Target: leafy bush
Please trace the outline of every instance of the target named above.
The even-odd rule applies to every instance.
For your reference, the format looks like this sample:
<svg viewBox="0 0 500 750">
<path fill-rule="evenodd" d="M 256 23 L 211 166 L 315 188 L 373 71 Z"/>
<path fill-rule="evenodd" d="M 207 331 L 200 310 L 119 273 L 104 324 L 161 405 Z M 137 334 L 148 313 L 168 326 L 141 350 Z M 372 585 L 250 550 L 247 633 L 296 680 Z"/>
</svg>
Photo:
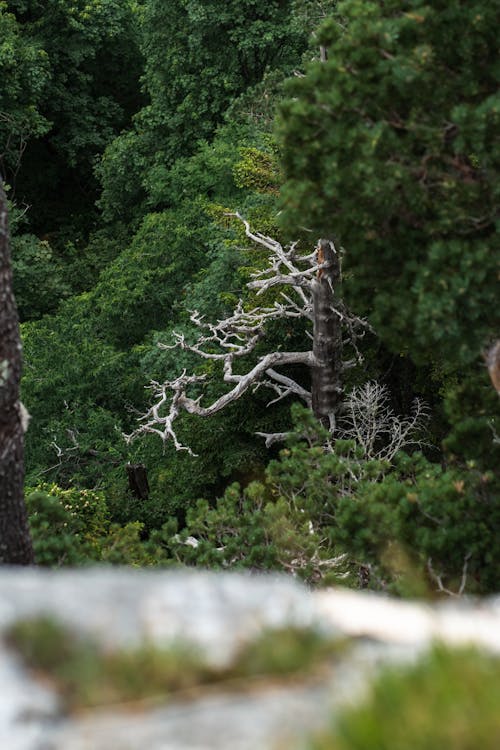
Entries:
<svg viewBox="0 0 500 750">
<path fill-rule="evenodd" d="M 75 488 L 64 489 L 54 485 L 43 485 L 32 491 L 28 490 L 26 500 L 37 565 L 53 567 L 68 565 L 82 565 L 100 562 L 141 566 L 152 566 L 166 561 L 164 551 L 154 543 L 142 539 L 144 524 L 137 522 L 130 522 L 122 526 L 110 523 L 109 512 L 103 495 L 86 489 L 80 490 Z"/>
<path fill-rule="evenodd" d="M 241 567 L 262 570 L 284 570 L 309 582 L 337 582 L 346 579 L 345 555 L 337 553 L 327 536 L 338 488 L 331 480 L 335 475 L 340 481 L 347 476 L 349 466 L 359 459 L 350 456 L 357 451 L 352 441 L 339 441 L 333 452 L 325 452 L 323 445 L 302 441 L 301 436 L 306 432 L 311 440 L 317 436 L 318 427 L 308 412 L 300 413 L 296 436 L 291 438 L 290 448 L 281 452 L 281 461 L 272 461 L 266 470 L 264 480 L 251 482 L 243 491 L 238 483 L 231 485 L 213 507 L 204 499 L 186 513 L 186 527 L 181 533 L 170 538 L 167 543 L 172 556 L 185 563 L 226 568 Z M 365 462 L 367 473 L 375 472 L 380 462 Z"/>
<path fill-rule="evenodd" d="M 433 589 L 460 592 L 466 587 L 469 592 L 486 592 L 496 590 L 500 558 L 495 540 L 500 526 L 500 513 L 495 498 L 498 493 L 498 483 L 493 474 L 479 472 L 472 467 L 451 465 L 446 468 L 430 462 L 420 453 L 409 455 L 402 453 L 395 458 L 393 470 L 378 482 L 360 482 L 353 497 L 342 497 L 336 506 L 335 524 L 330 527 L 331 541 L 349 552 L 350 556 L 367 567 L 372 578 L 371 585 L 401 591 L 405 586 L 405 578 L 416 573 Z"/>
<path fill-rule="evenodd" d="M 48 241 L 39 239 L 33 235 L 23 234 L 12 239 L 13 271 L 15 282 L 15 295 L 21 321 L 35 319 L 56 310 L 61 300 L 69 295 L 71 291 L 71 287 L 64 275 L 64 271 Z"/>
<path fill-rule="evenodd" d="M 134 649 L 122 650 L 103 649 L 95 640 L 70 631 L 57 621 L 46 617 L 30 620 L 18 621 L 8 630 L 7 637 L 29 667 L 46 675 L 61 693 L 61 702 L 68 710 L 161 696 L 206 684 L 219 684 L 224 689 L 229 681 L 233 690 L 237 679 L 242 686 L 247 678 L 262 678 L 276 676 L 282 679 L 295 674 L 314 671 L 326 659 L 332 659 L 346 645 L 342 642 L 333 642 L 313 629 L 284 628 L 266 630 L 254 641 L 242 646 L 231 665 L 218 667 L 210 666 L 192 643 L 180 641 L 167 647 L 159 648 L 150 643 Z"/>
<path fill-rule="evenodd" d="M 32 491 L 27 491 L 26 501 L 33 540 L 36 562 L 41 565 L 56 566 L 81 564 L 87 561 L 99 559 L 99 549 L 100 539 L 106 532 L 109 524 L 106 505 L 103 496 L 90 490 L 64 489 L 54 485 L 43 485 Z"/>
<path fill-rule="evenodd" d="M 120 565 L 126 564 L 138 567 L 159 565 L 166 562 L 166 558 L 162 549 L 155 544 L 147 541 L 143 541 L 141 536 L 145 525 L 139 522 L 130 522 L 123 526 L 112 524 L 106 536 L 101 539 L 100 548 L 100 559 L 104 562 Z"/>
<path fill-rule="evenodd" d="M 311 742 L 309 750 L 442 750 L 447 747 L 456 750 L 496 750 L 500 742 L 500 716 L 498 709 L 500 698 L 500 661 L 490 656 L 472 651 L 453 651 L 438 647 L 410 669 L 393 668 L 381 676 L 374 686 L 371 697 L 362 705 L 347 711 L 336 719 L 331 731 Z"/>
</svg>

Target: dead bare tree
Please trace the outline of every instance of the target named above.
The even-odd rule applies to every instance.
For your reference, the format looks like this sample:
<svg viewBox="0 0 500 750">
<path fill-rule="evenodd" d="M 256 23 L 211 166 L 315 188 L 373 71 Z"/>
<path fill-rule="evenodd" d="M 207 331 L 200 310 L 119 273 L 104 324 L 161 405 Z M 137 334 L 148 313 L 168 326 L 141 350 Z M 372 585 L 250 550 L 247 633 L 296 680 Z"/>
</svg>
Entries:
<svg viewBox="0 0 500 750">
<path fill-rule="evenodd" d="M 24 473 L 24 434 L 27 424 L 27 413 L 19 400 L 19 385 L 21 370 L 21 347 L 18 316 L 12 289 L 12 278 L 7 217 L 7 200 L 0 179 L 0 563 L 9 564 L 31 564 L 34 560 L 23 493 Z"/>
<path fill-rule="evenodd" d="M 345 400 L 341 423 L 339 429 L 342 438 L 353 439 L 363 450 L 365 458 L 392 461 L 398 451 L 411 445 L 421 445 L 421 441 L 415 439 L 414 435 L 423 428 L 428 416 L 428 409 L 421 399 L 415 398 L 413 405 L 413 411 L 409 416 L 401 417 L 394 414 L 389 401 L 389 393 L 386 387 L 376 382 L 368 382 L 361 386 L 353 388 Z"/>
<path fill-rule="evenodd" d="M 275 240 L 251 229 L 249 223 L 238 214 L 232 214 L 243 223 L 247 238 L 270 252 L 267 267 L 253 273 L 247 286 L 259 296 L 277 287 L 280 293 L 272 306 L 258 306 L 248 310 L 241 298 L 232 315 L 215 323 L 206 322 L 197 310 L 191 313 L 191 322 L 203 332 L 195 343 L 189 343 L 183 334 L 176 333 L 173 345 L 158 344 L 163 348 L 179 348 L 194 353 L 204 359 L 222 362 L 223 380 L 232 388 L 208 406 L 202 405 L 202 396 L 190 396 L 187 392 L 203 383 L 206 376 L 184 373 L 173 379 L 149 384 L 153 395 L 153 404 L 140 419 L 140 425 L 127 439 L 146 433 L 157 434 L 164 441 L 171 439 L 177 450 L 192 451 L 179 440 L 173 423 L 183 411 L 203 417 L 211 416 L 238 399 L 250 389 L 265 386 L 276 394 L 271 404 L 290 395 L 296 396 L 312 409 L 317 419 L 333 433 L 342 397 L 343 372 L 361 358 L 356 342 L 369 327 L 367 322 L 351 315 L 346 309 L 340 296 L 341 258 L 333 240 L 321 239 L 313 252 L 301 255 L 295 242 L 286 248 Z M 306 351 L 285 352 L 275 351 L 262 356 L 246 374 L 236 374 L 233 369 L 236 361 L 252 353 L 265 334 L 266 325 L 270 320 L 307 318 L 312 323 L 312 348 Z M 276 368 L 298 364 L 305 365 L 311 369 L 311 386 L 309 390 Z M 354 360 L 343 362 L 344 335 L 346 331 L 355 352 Z M 268 445 L 281 438 L 283 434 L 260 434 L 265 438 Z"/>
</svg>

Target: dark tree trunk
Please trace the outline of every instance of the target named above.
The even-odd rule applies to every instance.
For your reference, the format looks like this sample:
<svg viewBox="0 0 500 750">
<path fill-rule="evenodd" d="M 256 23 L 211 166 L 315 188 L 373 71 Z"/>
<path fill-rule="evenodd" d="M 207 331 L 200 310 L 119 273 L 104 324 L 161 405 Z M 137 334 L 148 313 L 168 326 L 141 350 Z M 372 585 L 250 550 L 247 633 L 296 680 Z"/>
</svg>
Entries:
<svg viewBox="0 0 500 750">
<path fill-rule="evenodd" d="M 142 500 L 147 500 L 149 496 L 149 487 L 146 468 L 144 464 L 132 464 L 128 463 L 126 467 L 128 478 L 129 488 L 135 497 Z"/>
<path fill-rule="evenodd" d="M 25 565 L 34 563 L 32 543 L 29 531 L 23 491 L 24 475 L 24 435 L 19 398 L 19 384 L 21 372 L 21 347 L 18 316 L 12 289 L 12 274 L 11 270 L 6 197 L 0 179 L 0 563 Z"/>
<path fill-rule="evenodd" d="M 340 301 L 341 267 L 339 254 L 336 250 L 333 241 L 321 239 L 318 248 L 318 263 L 326 263 L 325 268 L 321 269 L 313 284 L 313 352 L 315 363 L 312 369 L 312 406 L 315 417 L 328 429 L 333 430 L 335 426 L 335 418 L 342 399 L 342 327 L 337 301 Z"/>
</svg>

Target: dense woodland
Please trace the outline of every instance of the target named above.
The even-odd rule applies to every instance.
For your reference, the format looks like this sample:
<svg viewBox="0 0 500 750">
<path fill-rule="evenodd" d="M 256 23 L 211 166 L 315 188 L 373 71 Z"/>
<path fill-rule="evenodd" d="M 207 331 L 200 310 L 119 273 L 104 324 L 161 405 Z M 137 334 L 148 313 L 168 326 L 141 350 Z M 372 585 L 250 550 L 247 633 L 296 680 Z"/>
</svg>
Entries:
<svg viewBox="0 0 500 750">
<path fill-rule="evenodd" d="M 338 582 L 407 594 L 497 591 L 500 574 L 500 404 L 483 356 L 499 336 L 500 64 L 497 52 L 498 4 L 481 0 L 225 0 L 3 0 L 0 4 L 0 170 L 7 187 L 15 290 L 24 344 L 22 399 L 32 417 L 26 437 L 26 497 L 37 562 L 49 565 L 86 564 L 98 561 L 144 565 L 180 564 L 288 571 L 314 584 Z M 150 386 L 193 373 L 189 396 L 209 405 L 226 392 L 222 359 L 199 357 L 192 349 L 200 334 L 192 310 L 214 322 L 227 319 L 241 298 L 243 311 L 280 305 L 282 288 L 270 285 L 260 296 L 250 282 L 265 271 L 269 250 L 248 237 L 239 214 L 254 233 L 310 255 L 322 237 L 334 243 L 343 266 L 334 291 L 347 329 L 340 343 L 345 366 L 338 389 L 335 425 L 321 423 L 291 388 L 250 388 L 226 408 L 207 418 L 181 412 L 176 420 L 177 451 L 173 439 L 140 429 L 156 395 Z M 269 315 L 264 332 L 235 371 L 247 372 L 271 352 L 305 352 L 311 347 L 311 317 Z M 309 390 L 310 370 L 299 362 L 282 368 L 283 378 Z M 282 444 L 255 434 L 287 433 Z M 174 332 L 185 337 L 186 347 L 161 348 L 175 343 Z"/>
</svg>

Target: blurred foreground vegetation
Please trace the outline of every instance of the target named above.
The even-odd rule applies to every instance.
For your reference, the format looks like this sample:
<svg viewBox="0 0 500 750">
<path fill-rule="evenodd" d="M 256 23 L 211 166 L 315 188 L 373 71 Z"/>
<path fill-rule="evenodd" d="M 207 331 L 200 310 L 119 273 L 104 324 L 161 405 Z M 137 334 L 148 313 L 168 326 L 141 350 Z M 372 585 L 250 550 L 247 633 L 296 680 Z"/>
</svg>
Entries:
<svg viewBox="0 0 500 750">
<path fill-rule="evenodd" d="M 60 695 L 66 711 L 151 699 L 165 699 L 204 686 L 217 685 L 222 690 L 244 690 L 269 680 L 282 680 L 313 675 L 327 659 L 329 664 L 345 646 L 340 642 L 333 643 L 312 629 L 285 628 L 263 632 L 256 640 L 243 646 L 227 666 L 213 667 L 191 644 L 180 642 L 163 649 L 150 644 L 139 648 L 115 651 L 101 648 L 93 639 L 72 632 L 55 620 L 44 617 L 15 623 L 10 629 L 7 636 L 9 642 L 18 652 L 27 668 L 34 670 L 52 682 Z"/>
<path fill-rule="evenodd" d="M 370 696 L 362 705 L 346 711 L 334 720 L 332 729 L 310 743 L 310 750 L 442 750 L 446 748 L 453 750 L 494 750 L 500 743 L 500 716 L 498 710 L 500 702 L 500 665 L 498 659 L 475 651 L 454 651 L 438 647 L 412 667 L 389 669 L 377 679 Z"/>
</svg>

